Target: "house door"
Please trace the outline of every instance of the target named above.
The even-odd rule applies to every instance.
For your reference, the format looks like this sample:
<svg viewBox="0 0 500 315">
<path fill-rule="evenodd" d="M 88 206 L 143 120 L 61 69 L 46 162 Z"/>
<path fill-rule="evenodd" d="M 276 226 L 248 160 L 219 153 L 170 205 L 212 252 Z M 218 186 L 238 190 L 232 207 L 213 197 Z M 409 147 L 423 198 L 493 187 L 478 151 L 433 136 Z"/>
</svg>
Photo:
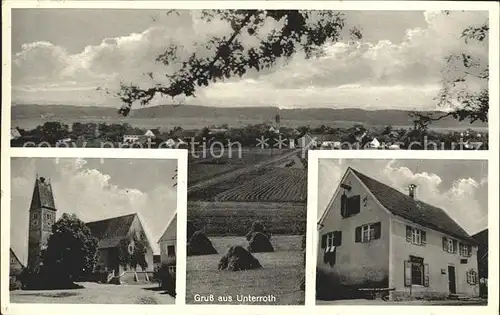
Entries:
<svg viewBox="0 0 500 315">
<path fill-rule="evenodd" d="M 448 266 L 448 272 L 449 290 L 450 294 L 455 294 L 456 292 L 456 284 L 455 271 L 455 267 L 453 266 Z"/>
</svg>

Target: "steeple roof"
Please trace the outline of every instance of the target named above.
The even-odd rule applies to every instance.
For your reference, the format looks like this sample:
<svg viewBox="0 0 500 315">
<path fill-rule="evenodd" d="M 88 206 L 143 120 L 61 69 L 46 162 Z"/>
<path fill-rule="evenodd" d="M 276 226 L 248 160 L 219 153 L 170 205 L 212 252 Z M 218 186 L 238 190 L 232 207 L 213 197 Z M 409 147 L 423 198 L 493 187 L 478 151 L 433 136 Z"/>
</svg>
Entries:
<svg viewBox="0 0 500 315">
<path fill-rule="evenodd" d="M 49 180 L 43 177 L 37 177 L 35 181 L 35 185 L 32 198 L 30 210 L 31 211 L 36 209 L 45 208 L 56 210 L 54 199 L 50 182 Z"/>
</svg>

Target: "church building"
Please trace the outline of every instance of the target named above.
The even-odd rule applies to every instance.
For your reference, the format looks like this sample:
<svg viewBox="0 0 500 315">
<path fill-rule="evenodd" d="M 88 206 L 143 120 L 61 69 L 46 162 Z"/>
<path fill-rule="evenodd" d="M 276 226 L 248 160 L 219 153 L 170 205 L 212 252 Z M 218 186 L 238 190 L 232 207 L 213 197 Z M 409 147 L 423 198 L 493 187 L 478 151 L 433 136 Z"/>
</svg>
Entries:
<svg viewBox="0 0 500 315">
<path fill-rule="evenodd" d="M 143 240 L 146 246 L 145 260 L 148 266 L 142 271 L 152 272 L 153 268 L 153 256 L 152 241 L 149 236 L 150 235 L 143 224 L 138 213 L 134 213 L 127 215 L 86 223 L 93 236 L 98 239 L 98 250 L 97 254 L 98 258 L 97 270 L 106 270 L 114 274 L 115 277 L 123 275 L 128 270 L 133 270 L 128 266 L 121 266 L 118 261 L 118 246 L 123 240 L 127 240 L 129 252 L 134 250 L 134 242 L 139 239 Z M 35 183 L 32 199 L 29 211 L 28 266 L 31 268 L 38 266 L 41 261 L 41 252 L 47 246 L 48 240 L 52 232 L 52 226 L 56 220 L 56 208 L 51 184 L 49 179 L 37 176 Z"/>
</svg>

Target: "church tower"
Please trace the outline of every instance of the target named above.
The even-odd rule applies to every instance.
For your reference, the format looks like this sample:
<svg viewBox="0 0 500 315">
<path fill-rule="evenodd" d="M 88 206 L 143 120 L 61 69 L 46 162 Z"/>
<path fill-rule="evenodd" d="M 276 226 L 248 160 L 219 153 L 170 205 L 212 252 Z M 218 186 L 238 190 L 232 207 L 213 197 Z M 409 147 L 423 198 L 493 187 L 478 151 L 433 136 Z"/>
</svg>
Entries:
<svg viewBox="0 0 500 315">
<path fill-rule="evenodd" d="M 38 178 L 37 174 L 31 204 L 29 211 L 29 224 L 28 257 L 28 266 L 33 268 L 39 266 L 40 262 L 40 256 L 41 252 L 47 245 L 48 239 L 51 234 L 52 226 L 55 222 L 56 210 L 51 185 L 49 180 L 43 177 Z"/>
</svg>

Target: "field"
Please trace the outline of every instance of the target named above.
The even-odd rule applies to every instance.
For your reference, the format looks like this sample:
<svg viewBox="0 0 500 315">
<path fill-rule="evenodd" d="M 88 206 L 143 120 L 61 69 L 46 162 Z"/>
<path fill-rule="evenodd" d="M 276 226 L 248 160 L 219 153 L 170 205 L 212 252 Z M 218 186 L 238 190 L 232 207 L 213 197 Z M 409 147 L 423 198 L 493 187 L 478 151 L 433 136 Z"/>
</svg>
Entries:
<svg viewBox="0 0 500 315">
<path fill-rule="evenodd" d="M 186 303 L 191 304 L 201 303 L 206 304 L 244 304 L 236 301 L 236 295 L 269 296 L 276 296 L 276 302 L 268 303 L 275 305 L 296 305 L 304 303 L 304 292 L 299 290 L 299 283 L 304 273 L 303 260 L 303 254 L 300 249 L 301 236 L 296 235 L 286 236 L 278 235 L 272 237 L 271 241 L 276 251 L 272 253 L 259 253 L 253 254 L 264 267 L 260 269 L 235 272 L 218 270 L 217 266 L 220 259 L 231 245 L 246 245 L 247 243 L 244 237 L 209 237 L 219 254 L 204 256 L 191 256 L 187 258 Z M 214 302 L 195 302 L 195 294 L 206 297 L 214 295 Z"/>
<path fill-rule="evenodd" d="M 22 290 L 10 291 L 10 303 L 43 303 L 82 304 L 175 304 L 175 299 L 162 291 L 158 291 L 158 284 L 148 284 L 142 285 L 138 284 L 132 285 L 126 285 L 98 284 L 96 283 L 87 282 L 83 283 L 77 283 L 84 287 L 79 289 L 59 290 L 32 290 L 26 291 Z"/>
<path fill-rule="evenodd" d="M 189 155 L 188 182 L 190 185 L 225 174 L 232 171 L 257 164 L 280 156 L 291 151 L 287 150 L 264 150 L 256 148 L 244 148 L 239 151 L 235 148 L 229 149 L 227 148 L 223 151 L 219 151 L 207 152 L 205 157 L 200 153 L 195 154 L 199 157 L 194 157 L 194 153 Z"/>
<path fill-rule="evenodd" d="M 219 236 L 232 235 L 245 235 L 248 231 L 254 221 L 259 220 L 263 222 L 270 233 L 275 234 L 286 234 L 290 235 L 299 234 L 305 234 L 306 228 L 306 204 L 285 202 L 278 203 L 266 202 L 217 202 L 195 201 L 188 201 L 188 219 L 193 222 L 196 226 L 203 227 L 206 234 Z"/>
<path fill-rule="evenodd" d="M 270 168 L 265 170 L 265 173 L 255 178 L 248 180 L 241 185 L 225 191 L 216 195 L 214 200 L 221 201 L 247 201 L 270 202 L 279 202 L 283 201 L 294 202 L 305 202 L 307 195 L 307 185 L 306 170 L 294 168 Z"/>
</svg>

